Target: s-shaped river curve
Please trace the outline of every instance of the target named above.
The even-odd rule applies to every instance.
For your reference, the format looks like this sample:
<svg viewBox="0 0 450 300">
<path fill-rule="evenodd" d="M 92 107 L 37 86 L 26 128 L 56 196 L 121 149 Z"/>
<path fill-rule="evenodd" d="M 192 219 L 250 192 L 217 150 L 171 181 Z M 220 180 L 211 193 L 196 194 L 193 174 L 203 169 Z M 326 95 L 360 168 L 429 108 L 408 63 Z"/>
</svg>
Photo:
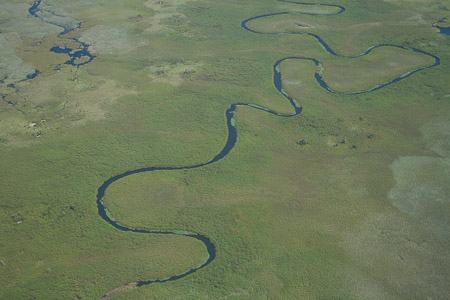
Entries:
<svg viewBox="0 0 450 300">
<path fill-rule="evenodd" d="M 141 168 L 124 172 L 108 179 L 98 188 L 97 195 L 97 206 L 100 217 L 117 229 L 123 231 L 148 234 L 175 235 L 189 237 L 199 240 L 205 245 L 207 252 L 207 258 L 203 263 L 183 273 L 160 279 L 141 280 L 136 282 L 127 283 L 106 293 L 101 299 L 110 299 L 117 293 L 126 290 L 154 283 L 161 283 L 180 279 L 197 271 L 209 265 L 216 258 L 216 250 L 215 246 L 208 237 L 199 233 L 188 232 L 181 230 L 152 230 L 136 228 L 117 222 L 109 212 L 104 202 L 105 193 L 108 187 L 113 183 L 123 178 L 134 174 L 148 172 L 186 170 L 199 168 L 216 162 L 228 155 L 235 145 L 237 138 L 237 130 L 235 126 L 234 114 L 238 107 L 245 106 L 264 111 L 270 114 L 281 117 L 292 117 L 296 116 L 302 112 L 302 107 L 292 98 L 287 93 L 282 86 L 280 69 L 280 65 L 284 60 L 297 59 L 308 60 L 314 62 L 319 69 L 322 70 L 322 66 L 320 62 L 312 58 L 300 57 L 287 57 L 276 61 L 273 67 L 273 83 L 275 87 L 290 103 L 294 111 L 292 114 L 280 114 L 275 111 L 269 109 L 255 104 L 247 103 L 237 103 L 233 104 L 225 111 L 226 121 L 228 132 L 227 140 L 222 150 L 215 156 L 207 162 L 191 166 L 163 167 L 154 166 Z M 416 69 L 391 81 L 375 87 L 368 90 L 341 94 L 360 94 L 375 91 L 396 82 L 408 77 L 419 71 L 439 65 L 440 61 L 438 57 L 420 50 L 393 45 L 378 45 L 370 48 L 364 53 L 351 57 L 354 58 L 364 56 L 370 53 L 373 49 L 386 46 L 395 47 L 420 53 L 430 56 L 435 60 L 434 64 Z M 268 33 L 260 32 L 250 29 L 247 25 L 250 21 L 261 18 L 277 15 L 289 14 L 289 12 L 280 12 L 276 13 L 252 17 L 241 22 L 241 27 L 249 32 L 259 34 L 295 34 L 308 35 L 314 37 L 325 50 L 331 55 L 345 57 L 334 52 L 318 35 L 306 32 L 272 33 Z M 300 3 L 283 0 L 277 0 L 281 2 L 311 6 L 325 6 L 338 8 L 339 11 L 326 15 L 340 15 L 346 10 L 341 6 L 324 4 Z M 329 88 L 321 76 L 320 71 L 313 74 L 321 87 L 332 93 L 340 93 Z M 303 13 L 306 14 L 315 15 L 315 13 Z"/>
</svg>

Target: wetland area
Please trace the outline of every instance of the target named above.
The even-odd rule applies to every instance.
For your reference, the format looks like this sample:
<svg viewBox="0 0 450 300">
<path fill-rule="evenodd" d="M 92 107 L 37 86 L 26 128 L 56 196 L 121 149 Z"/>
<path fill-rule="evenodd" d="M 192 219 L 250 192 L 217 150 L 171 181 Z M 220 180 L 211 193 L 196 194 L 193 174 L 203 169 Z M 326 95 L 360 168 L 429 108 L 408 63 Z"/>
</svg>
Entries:
<svg viewBox="0 0 450 300">
<path fill-rule="evenodd" d="M 281 0 L 238 1 L 178 0 L 155 1 L 60 1 L 0 1 L 0 150 L 2 156 L 0 170 L 1 239 L 0 248 L 1 299 L 446 299 L 450 294 L 450 221 L 450 133 L 449 45 L 447 21 L 450 9 L 441 1 L 372 0 L 361 3 L 338 1 L 304 3 Z"/>
</svg>

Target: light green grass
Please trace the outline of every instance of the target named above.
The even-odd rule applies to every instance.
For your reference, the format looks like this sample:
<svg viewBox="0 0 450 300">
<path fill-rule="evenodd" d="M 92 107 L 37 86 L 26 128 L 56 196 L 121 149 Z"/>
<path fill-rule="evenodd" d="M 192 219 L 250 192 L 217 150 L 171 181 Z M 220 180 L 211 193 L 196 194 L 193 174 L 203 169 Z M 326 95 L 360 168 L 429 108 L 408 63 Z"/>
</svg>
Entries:
<svg viewBox="0 0 450 300">
<path fill-rule="evenodd" d="M 234 117 L 239 141 L 227 157 L 213 165 L 191 170 L 147 173 L 131 176 L 112 185 L 104 199 L 113 216 L 123 224 L 151 229 L 176 229 L 199 232 L 211 238 L 217 249 L 217 258 L 205 268 L 178 281 L 152 285 L 117 294 L 114 299 L 409 299 L 446 298 L 448 291 L 448 242 L 429 228 L 429 214 L 411 214 L 394 205 L 408 198 L 389 198 L 389 192 L 409 188 L 411 175 L 402 157 L 421 157 L 440 162 L 438 156 L 447 153 L 445 134 L 431 134 L 448 127 L 446 122 L 434 121 L 449 111 L 449 39 L 428 26 L 443 14 L 437 5 L 408 5 L 378 1 L 330 1 L 348 9 L 341 16 L 295 16 L 308 23 L 324 24 L 324 29 L 314 29 L 338 54 L 357 55 L 375 44 L 388 43 L 421 49 L 440 57 L 442 65 L 419 73 L 374 93 L 349 96 L 326 93 L 314 80 L 315 66 L 309 61 L 289 60 L 281 65 L 284 88 L 303 108 L 303 114 L 292 118 L 277 117 L 249 107 L 239 107 Z M 67 58 L 64 54 L 48 54 L 48 48 L 66 43 L 54 34 L 47 35 L 40 47 L 41 37 L 23 37 L 14 54 L 43 72 L 33 80 L 16 83 L 19 93 L 11 89 L 2 90 L 6 100 L 17 102 L 15 106 L 0 101 L 0 282 L 0 299 L 77 299 L 96 299 L 123 283 L 175 275 L 205 261 L 205 247 L 194 239 L 119 232 L 97 216 L 96 189 L 109 177 L 144 166 L 182 166 L 206 162 L 221 150 L 226 140 L 225 110 L 234 102 L 253 103 L 283 113 L 292 113 L 292 107 L 272 85 L 272 65 L 279 59 L 290 56 L 312 57 L 324 63 L 324 77 L 332 65 L 343 66 L 346 61 L 333 61 L 313 38 L 306 36 L 253 34 L 240 28 L 239 23 L 248 17 L 302 7 L 274 1 L 194 1 L 167 7 L 167 13 L 182 13 L 186 18 L 171 17 L 161 19 L 161 31 L 145 31 L 161 12 L 145 5 L 146 1 L 71 2 L 46 1 L 61 11 L 86 22 L 69 35 L 80 37 L 96 26 L 119 27 L 134 46 L 118 53 L 99 54 L 92 63 L 77 69 L 62 64 L 60 72 L 53 69 Z M 439 177 L 431 172 L 424 180 L 414 177 L 416 184 L 429 183 L 441 187 L 448 171 L 439 163 Z M 195 67 L 195 73 L 171 78 L 181 60 Z M 389 63 L 382 57 L 400 54 L 396 50 L 391 53 L 375 52 L 365 59 Z M 154 80 L 156 67 L 168 68 L 166 81 Z M 362 72 L 356 60 L 347 62 L 355 72 Z M 303 147 L 297 143 L 304 138 L 308 142 Z M 420 169 L 413 158 L 412 170 Z M 393 76 L 384 72 L 378 79 Z M 413 17 L 421 14 L 425 23 Z M 41 130 L 41 136 L 36 138 L 35 130 Z M 37 128 L 25 128 L 33 122 Z"/>
</svg>

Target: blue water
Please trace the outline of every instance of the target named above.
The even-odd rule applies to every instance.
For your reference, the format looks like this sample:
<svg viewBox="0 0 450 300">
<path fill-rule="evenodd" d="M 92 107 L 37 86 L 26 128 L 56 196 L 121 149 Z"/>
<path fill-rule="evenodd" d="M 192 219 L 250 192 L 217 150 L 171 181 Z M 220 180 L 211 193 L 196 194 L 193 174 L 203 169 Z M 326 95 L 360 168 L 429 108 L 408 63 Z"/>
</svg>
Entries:
<svg viewBox="0 0 450 300">
<path fill-rule="evenodd" d="M 329 15 L 337 15 L 342 14 L 345 10 L 345 8 L 341 6 L 332 4 L 328 4 L 312 3 L 305 3 L 293 1 L 285 0 L 277 0 L 280 2 L 295 4 L 311 6 L 319 6 L 334 7 L 339 9 L 339 11 L 335 13 L 326 14 L 308 13 L 304 12 L 300 14 L 311 15 L 322 15 L 320 16 Z"/>
<path fill-rule="evenodd" d="M 36 77 L 36 76 L 40 74 L 40 71 L 36 70 L 33 74 L 29 74 L 25 77 L 28 79 L 32 79 Z"/>
<path fill-rule="evenodd" d="M 49 51 L 60 54 L 61 53 L 67 54 L 71 52 L 73 50 L 70 48 L 62 48 L 58 46 L 56 46 L 49 49 L 51 50 Z"/>
<path fill-rule="evenodd" d="M 58 46 L 52 47 L 49 51 L 60 54 L 66 54 L 71 58 L 63 64 L 66 64 L 79 67 L 80 66 L 87 64 L 93 60 L 96 57 L 90 53 L 88 49 L 89 45 L 82 42 L 76 38 L 63 36 L 77 28 L 81 28 L 81 22 L 78 23 L 76 27 L 67 27 L 48 21 L 46 21 L 39 17 L 38 13 L 40 10 L 39 5 L 41 4 L 41 0 L 35 2 L 29 10 L 30 15 L 40 19 L 45 22 L 59 27 L 64 30 L 57 36 L 60 38 L 70 40 L 75 42 L 80 45 L 77 49 L 67 48 L 62 48 Z"/>
<path fill-rule="evenodd" d="M 30 15 L 35 16 L 36 16 L 36 14 L 38 10 L 39 5 L 41 4 L 41 0 L 37 1 L 35 1 L 33 5 L 32 5 L 28 11 L 29 11 Z"/>
<path fill-rule="evenodd" d="M 436 25 L 434 25 L 432 26 L 439 29 L 441 34 L 450 35 L 450 27 L 444 27 Z M 445 17 L 437 21 L 437 23 L 446 23 L 447 18 Z"/>
<path fill-rule="evenodd" d="M 433 26 L 439 29 L 441 34 L 450 35 L 450 27 L 445 27 L 437 26 Z"/>
</svg>

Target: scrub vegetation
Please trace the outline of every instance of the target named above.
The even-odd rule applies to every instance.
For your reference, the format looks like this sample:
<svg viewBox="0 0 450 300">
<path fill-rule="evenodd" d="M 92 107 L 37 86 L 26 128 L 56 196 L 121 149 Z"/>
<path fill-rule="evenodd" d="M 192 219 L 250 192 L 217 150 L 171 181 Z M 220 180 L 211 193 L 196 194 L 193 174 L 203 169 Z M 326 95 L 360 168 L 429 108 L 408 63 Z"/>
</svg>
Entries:
<svg viewBox="0 0 450 300">
<path fill-rule="evenodd" d="M 104 204 L 118 222 L 134 228 L 195 231 L 211 239 L 217 250 L 216 258 L 206 267 L 181 279 L 137 288 L 131 285 L 112 299 L 445 299 L 450 296 L 449 175 L 450 38 L 431 25 L 448 16 L 449 6 L 442 1 L 336 1 L 326 2 L 346 8 L 341 15 L 337 7 L 304 5 L 272 0 L 120 1 L 42 0 L 46 14 L 32 18 L 28 12 L 34 1 L 0 2 L 0 269 L 0 299 L 97 299 L 129 282 L 171 277 L 204 263 L 207 253 L 202 242 L 183 236 L 142 234 L 119 231 L 99 217 L 95 200 L 97 190 L 106 179 L 126 171 L 149 166 L 188 166 L 207 162 L 222 150 L 227 138 L 225 111 L 232 103 L 252 103 L 284 114 L 293 114 L 292 106 L 273 86 L 273 64 L 284 57 L 307 57 L 321 62 L 323 79 L 337 92 L 362 91 L 390 81 L 410 71 L 433 64 L 431 57 L 408 50 L 414 48 L 439 57 L 441 65 L 415 73 L 410 77 L 370 93 L 351 95 L 327 92 L 313 77 L 318 68 L 310 60 L 286 59 L 280 66 L 283 88 L 304 110 L 293 118 L 283 118 L 249 107 L 239 107 L 234 116 L 238 134 L 236 146 L 220 161 L 197 169 L 134 174 L 113 183 L 105 193 Z M 70 36 L 88 44 L 95 60 L 79 67 L 65 64 L 68 54 L 49 52 L 50 47 L 75 48 L 79 46 Z M 382 43 L 406 48 L 381 47 L 359 58 L 332 57 L 312 36 L 274 33 L 309 32 L 318 35 L 338 55 L 354 56 Z M 239 25 L 247 18 L 281 12 L 286 14 L 252 20 L 247 25 L 262 34 L 246 31 Z M 75 29 L 61 36 L 63 29 L 51 23 L 64 24 Z"/>
</svg>

